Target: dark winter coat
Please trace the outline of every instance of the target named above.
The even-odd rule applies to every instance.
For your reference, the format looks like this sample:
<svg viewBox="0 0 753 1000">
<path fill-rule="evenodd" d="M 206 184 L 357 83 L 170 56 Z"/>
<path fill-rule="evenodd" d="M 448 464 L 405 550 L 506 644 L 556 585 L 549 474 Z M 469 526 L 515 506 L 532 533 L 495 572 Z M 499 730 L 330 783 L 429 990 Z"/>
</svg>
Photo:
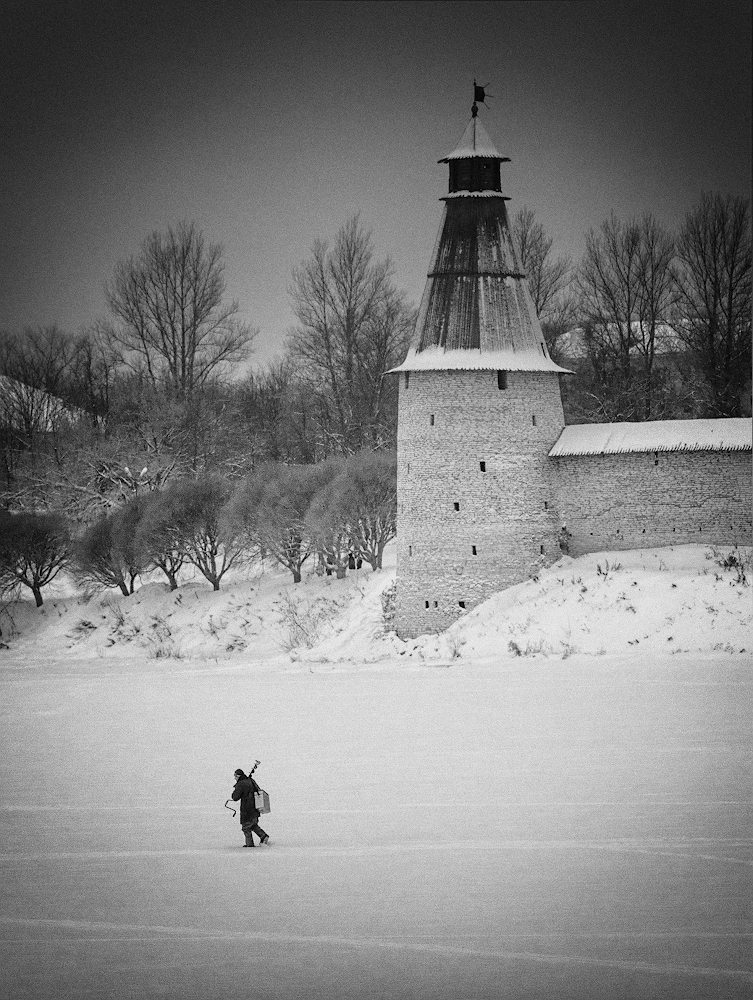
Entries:
<svg viewBox="0 0 753 1000">
<path fill-rule="evenodd" d="M 255 807 L 254 794 L 259 791 L 259 787 L 252 777 L 247 777 L 239 780 L 234 787 L 231 797 L 233 801 L 240 801 L 240 821 L 241 825 L 249 823 L 253 824 L 258 821 L 260 814 Z"/>
</svg>

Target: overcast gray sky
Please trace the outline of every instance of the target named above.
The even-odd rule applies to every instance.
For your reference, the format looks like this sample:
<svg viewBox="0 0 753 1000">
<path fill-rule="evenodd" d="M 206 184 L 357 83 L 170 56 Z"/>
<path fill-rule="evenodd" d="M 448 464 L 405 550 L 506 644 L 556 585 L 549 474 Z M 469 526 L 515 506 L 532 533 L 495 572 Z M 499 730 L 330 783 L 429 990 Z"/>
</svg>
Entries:
<svg viewBox="0 0 753 1000">
<path fill-rule="evenodd" d="M 397 282 L 416 301 L 422 292 L 446 188 L 446 167 L 435 162 L 455 146 L 470 116 L 474 76 L 493 95 L 481 113 L 484 126 L 510 164 L 503 166 L 503 187 L 513 212 L 524 204 L 534 209 L 562 252 L 579 258 L 587 229 L 599 226 L 613 208 L 622 218 L 650 211 L 674 227 L 705 189 L 749 195 L 751 179 L 751 6 L 748 0 L 716 2 L 266 2 L 45 2 L 5 0 L 0 7 L 0 166 L 0 329 L 54 323 L 75 332 L 105 313 L 103 287 L 118 260 L 135 253 L 148 233 L 186 219 L 225 247 L 228 298 L 238 298 L 243 316 L 260 329 L 256 357 L 260 364 L 280 350 L 292 318 L 287 291 L 292 267 L 307 256 L 315 238 L 331 239 L 347 216 L 359 210 L 380 254 L 393 257 Z"/>
</svg>

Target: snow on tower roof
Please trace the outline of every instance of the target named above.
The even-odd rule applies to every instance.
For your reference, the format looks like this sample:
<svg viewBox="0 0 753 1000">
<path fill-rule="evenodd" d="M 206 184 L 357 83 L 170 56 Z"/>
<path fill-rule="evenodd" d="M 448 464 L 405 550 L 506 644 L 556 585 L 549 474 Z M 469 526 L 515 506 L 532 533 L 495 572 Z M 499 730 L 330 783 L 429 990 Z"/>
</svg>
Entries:
<svg viewBox="0 0 753 1000">
<path fill-rule="evenodd" d="M 565 427 L 549 453 L 549 457 L 669 451 L 750 451 L 752 447 L 753 425 L 751 418 L 718 418 L 572 425 Z"/>
<path fill-rule="evenodd" d="M 573 373 L 559 366 L 541 352 L 531 351 L 516 351 L 512 349 L 492 350 L 470 349 L 444 349 L 438 346 L 432 346 L 418 352 L 411 348 L 402 364 L 386 373 L 408 371 L 473 370 L 488 370 Z"/>
<path fill-rule="evenodd" d="M 482 158 L 495 159 L 501 162 L 510 162 L 508 157 L 501 156 L 478 119 L 475 115 L 469 122 L 460 140 L 458 147 L 452 152 L 438 161 L 440 163 L 445 163 L 452 160 L 478 157 Z"/>
</svg>

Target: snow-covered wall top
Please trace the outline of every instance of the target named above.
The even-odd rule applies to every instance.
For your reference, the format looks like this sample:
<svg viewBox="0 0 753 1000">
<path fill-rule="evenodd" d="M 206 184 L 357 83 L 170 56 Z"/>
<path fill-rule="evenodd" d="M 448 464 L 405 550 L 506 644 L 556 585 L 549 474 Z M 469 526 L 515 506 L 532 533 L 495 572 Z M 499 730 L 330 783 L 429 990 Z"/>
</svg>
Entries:
<svg viewBox="0 0 753 1000">
<path fill-rule="evenodd" d="M 753 425 L 751 418 L 716 418 L 712 419 L 699 419 L 571 425 L 565 427 L 549 453 L 549 457 L 610 454 L 637 452 L 682 451 L 743 451 L 752 449 Z"/>
</svg>

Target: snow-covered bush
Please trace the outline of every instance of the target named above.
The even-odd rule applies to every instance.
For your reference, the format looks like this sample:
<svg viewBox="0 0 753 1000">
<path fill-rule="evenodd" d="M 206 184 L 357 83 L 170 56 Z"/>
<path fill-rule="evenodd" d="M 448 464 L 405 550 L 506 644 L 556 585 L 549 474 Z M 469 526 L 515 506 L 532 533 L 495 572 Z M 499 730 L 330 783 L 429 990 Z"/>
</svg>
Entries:
<svg viewBox="0 0 753 1000">
<path fill-rule="evenodd" d="M 397 508 L 397 461 L 395 452 L 377 452 L 362 450 L 347 459 L 345 468 L 336 482 L 336 490 L 340 507 L 348 528 L 351 548 L 375 569 L 381 569 L 384 549 L 387 544 L 396 534 Z"/>
<path fill-rule="evenodd" d="M 710 551 L 715 563 L 723 569 L 734 573 L 738 584 L 745 586 L 750 584 L 751 566 L 751 550 L 735 546 L 726 554 L 715 547 Z"/>
<path fill-rule="evenodd" d="M 212 585 L 215 591 L 219 591 L 222 578 L 231 568 L 245 562 L 252 554 L 248 539 L 235 520 L 225 515 L 232 489 L 228 482 L 218 475 L 205 475 L 195 479 L 187 479 L 175 482 L 168 488 L 164 501 L 168 506 L 173 521 L 179 552 L 185 553 L 185 559 L 194 565 Z"/>
<path fill-rule="evenodd" d="M 146 567 L 147 560 L 138 543 L 138 527 L 144 508 L 141 499 L 134 499 L 117 511 L 99 518 L 76 540 L 73 551 L 75 572 L 82 582 L 106 587 L 117 587 L 125 597 L 133 593 L 136 579 Z"/>
<path fill-rule="evenodd" d="M 43 605 L 42 588 L 49 584 L 68 563 L 70 554 L 70 534 L 65 519 L 55 514 L 14 513 L 0 516 L 0 588 L 11 593 L 16 585 L 28 587 L 33 593 L 37 607 Z"/>
<path fill-rule="evenodd" d="M 394 581 L 382 591 L 381 596 L 382 615 L 385 631 L 388 632 L 394 631 L 395 624 L 396 596 L 396 582 Z"/>
<path fill-rule="evenodd" d="M 325 462 L 314 465 L 291 466 L 271 462 L 258 467 L 239 486 L 228 505 L 227 519 L 237 532 L 242 533 L 248 547 L 255 546 L 263 552 L 271 554 L 278 562 L 292 573 L 294 582 L 299 584 L 303 565 L 315 550 L 315 544 L 306 525 L 306 517 L 313 499 L 322 487 L 339 473 L 340 466 L 334 462 Z"/>
</svg>

